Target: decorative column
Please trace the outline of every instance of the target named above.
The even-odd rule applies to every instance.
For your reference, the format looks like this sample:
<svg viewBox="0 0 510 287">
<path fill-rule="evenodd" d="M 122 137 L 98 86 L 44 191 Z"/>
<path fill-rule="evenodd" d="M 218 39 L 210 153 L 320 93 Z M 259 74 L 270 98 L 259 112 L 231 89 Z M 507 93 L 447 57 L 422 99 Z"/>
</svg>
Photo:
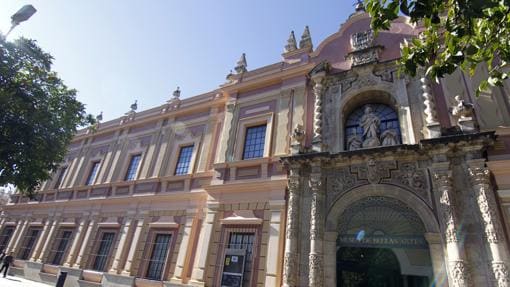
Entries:
<svg viewBox="0 0 510 287">
<path fill-rule="evenodd" d="M 449 281 L 452 287 L 456 287 L 471 286 L 471 278 L 469 272 L 469 268 L 466 259 L 465 253 L 461 245 L 459 235 L 460 231 L 460 227 L 456 208 L 451 176 L 451 171 L 436 171 L 434 177 L 437 188 L 438 195 L 438 204 L 440 215 L 441 224 L 445 238 L 448 261 Z"/>
<path fill-rule="evenodd" d="M 147 213 L 143 214 L 145 215 L 140 215 L 140 216 L 137 220 L 137 222 L 133 236 L 130 246 L 130 247 L 123 270 L 120 275 L 131 276 L 131 270 L 133 263 L 135 254 L 137 250 L 138 243 L 141 235 L 142 230 L 144 226 L 144 218 Z"/>
<path fill-rule="evenodd" d="M 495 196 L 490 184 L 490 171 L 480 162 L 475 163 L 469 163 L 470 166 L 469 171 L 471 184 L 475 194 L 475 198 L 483 227 L 485 244 L 490 258 L 489 269 L 492 273 L 491 275 L 492 286 L 510 286 L 510 278 L 508 264 L 508 251 L 506 248 L 506 240 L 503 231 L 503 226 L 498 213 L 498 207 L 496 201 Z"/>
<path fill-rule="evenodd" d="M 425 119 L 425 125 L 423 128 L 423 132 L 426 138 L 435 138 L 440 136 L 440 126 L 437 118 L 437 114 L 435 106 L 435 102 L 434 97 L 431 93 L 431 91 L 428 78 L 425 75 L 420 79 L 422 91 L 422 96 L 424 100 L 425 110 L 424 109 Z"/>
<path fill-rule="evenodd" d="M 309 266 L 309 287 L 324 286 L 324 259 L 323 250 L 324 228 L 324 197 L 321 168 L 321 161 L 317 161 L 312 163 L 311 166 L 312 170 L 310 176 L 310 186 L 312 197 L 310 220 L 310 243 Z"/>
<path fill-rule="evenodd" d="M 284 257 L 283 280 L 283 287 L 292 287 L 298 285 L 297 276 L 299 267 L 298 260 L 298 247 L 299 225 L 299 218 L 300 196 L 302 187 L 300 183 L 300 168 L 299 164 L 295 164 L 290 167 L 290 173 L 288 183 L 288 200 L 286 224 L 286 233 Z"/>
<path fill-rule="evenodd" d="M 41 234 L 38 239 L 37 243 L 30 259 L 30 261 L 34 261 L 35 262 L 39 257 L 40 252 L 41 254 L 42 248 L 48 233 L 50 229 L 50 225 L 51 225 L 53 219 L 48 218 L 46 221 Z"/>
<path fill-rule="evenodd" d="M 191 251 L 189 247 L 190 245 L 190 241 L 192 240 L 191 235 L 193 227 L 193 223 L 197 214 L 197 209 L 188 209 L 186 212 L 186 216 L 182 238 L 178 254 L 177 259 L 175 270 L 171 281 L 175 283 L 182 283 L 182 280 L 185 276 L 184 271 L 187 259 L 190 257 Z"/>
<path fill-rule="evenodd" d="M 111 269 L 110 267 L 109 273 L 117 274 L 122 256 L 124 253 L 127 241 L 127 237 L 130 231 L 133 220 L 133 219 L 132 215 L 128 214 L 128 215 L 125 219 L 120 229 L 120 236 L 118 246 L 114 256 L 114 260 L 113 261 Z"/>
<path fill-rule="evenodd" d="M 88 218 L 84 217 L 80 220 L 80 221 L 75 235 L 68 255 L 63 265 L 63 266 L 67 267 L 71 267 L 73 263 L 73 259 L 75 258 L 75 252 L 76 252 L 78 248 L 80 243 L 82 242 L 83 232 L 85 228 L 85 224 Z"/>
<path fill-rule="evenodd" d="M 211 253 L 209 249 L 212 237 L 214 225 L 219 207 L 219 204 L 215 202 L 216 203 L 208 203 L 207 207 L 204 211 L 205 215 L 200 233 L 196 251 L 196 255 L 190 283 L 199 285 L 203 285 L 205 284 L 208 255 Z"/>
<path fill-rule="evenodd" d="M 314 97 L 314 104 L 313 127 L 313 133 L 312 146 L 313 150 L 319 152 L 323 151 L 322 132 L 322 95 L 324 88 L 323 84 L 323 80 L 325 76 L 325 72 L 321 72 L 313 75 L 312 79 L 314 83 L 313 89 Z"/>
<path fill-rule="evenodd" d="M 46 259 L 49 253 L 50 245 L 53 241 L 53 239 L 59 223 L 59 218 L 55 217 L 53 221 L 48 234 L 45 240 L 44 239 L 44 244 L 37 259 L 36 258 L 36 262 L 41 263 L 42 263 L 47 260 Z"/>
<path fill-rule="evenodd" d="M 98 220 L 97 215 L 93 215 L 90 221 L 83 239 L 81 247 L 75 262 L 73 265 L 73 268 L 81 268 L 84 255 L 87 248 L 88 242 L 89 244 L 90 237 L 93 231 L 94 230 Z"/>
<path fill-rule="evenodd" d="M 12 237 L 12 238 L 9 243 L 9 247 L 7 249 L 9 252 L 16 253 L 20 245 L 27 228 L 31 219 L 29 218 L 22 221 L 21 219 L 18 223 L 18 226 L 16 230 L 17 231 L 18 231 L 16 235 Z"/>
</svg>

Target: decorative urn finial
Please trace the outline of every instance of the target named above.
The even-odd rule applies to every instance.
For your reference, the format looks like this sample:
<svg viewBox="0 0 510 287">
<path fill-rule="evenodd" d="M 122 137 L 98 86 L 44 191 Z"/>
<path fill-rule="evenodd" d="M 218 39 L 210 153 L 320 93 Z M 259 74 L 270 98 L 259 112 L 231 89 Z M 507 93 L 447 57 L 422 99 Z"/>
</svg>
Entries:
<svg viewBox="0 0 510 287">
<path fill-rule="evenodd" d="M 138 107 L 137 104 L 137 100 L 135 100 L 135 102 L 130 106 L 131 112 L 132 112 L 136 111 Z"/>
<path fill-rule="evenodd" d="M 173 100 L 178 99 L 179 99 L 181 93 L 180 89 L 179 85 L 173 93 Z"/>
</svg>

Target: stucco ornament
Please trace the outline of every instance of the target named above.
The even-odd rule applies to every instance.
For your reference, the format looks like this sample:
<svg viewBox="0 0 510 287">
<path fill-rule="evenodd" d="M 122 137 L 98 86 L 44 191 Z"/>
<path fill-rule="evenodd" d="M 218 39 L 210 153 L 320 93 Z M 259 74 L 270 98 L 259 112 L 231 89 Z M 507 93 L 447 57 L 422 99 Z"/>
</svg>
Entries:
<svg viewBox="0 0 510 287">
<path fill-rule="evenodd" d="M 323 256 L 318 254 L 310 254 L 309 257 L 309 286 L 315 286 L 320 287 L 324 286 L 324 279 L 323 260 Z"/>
<path fill-rule="evenodd" d="M 467 265 L 464 261 L 460 261 L 449 262 L 450 268 L 451 276 L 453 280 L 452 285 L 452 287 L 463 287 L 472 286 L 472 284 L 470 284 L 470 274 L 469 269 Z"/>
<path fill-rule="evenodd" d="M 484 233 L 486 240 L 490 243 L 500 243 L 502 236 L 502 230 L 496 213 L 497 207 L 494 196 L 491 189 L 490 190 L 489 181 L 490 171 L 486 168 L 469 168 L 470 178 L 475 190 L 475 196 L 479 209 L 484 228 Z"/>
<path fill-rule="evenodd" d="M 507 266 L 504 262 L 492 262 L 489 267 L 492 271 L 492 274 L 494 282 L 494 286 L 501 287 L 506 287 L 510 286 L 510 273 Z"/>
<path fill-rule="evenodd" d="M 380 121 L 379 117 L 375 114 L 370 106 L 365 107 L 364 115 L 361 117 L 359 125 L 363 128 L 363 139 L 364 137 L 363 146 L 365 148 L 376 147 L 381 145 L 379 138 L 379 133 Z"/>
</svg>

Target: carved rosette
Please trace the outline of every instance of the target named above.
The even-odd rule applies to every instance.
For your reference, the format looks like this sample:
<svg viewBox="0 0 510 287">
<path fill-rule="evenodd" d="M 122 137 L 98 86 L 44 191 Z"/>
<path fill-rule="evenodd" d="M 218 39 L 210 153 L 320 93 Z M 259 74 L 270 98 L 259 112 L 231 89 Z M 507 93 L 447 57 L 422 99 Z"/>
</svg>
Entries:
<svg viewBox="0 0 510 287">
<path fill-rule="evenodd" d="M 323 267 L 324 263 L 323 260 L 323 256 L 318 254 L 310 254 L 309 257 L 309 286 L 315 286 L 320 287 L 324 286 L 324 272 Z"/>
<path fill-rule="evenodd" d="M 458 242 L 459 241 L 457 229 L 457 218 L 455 212 L 454 200 L 453 198 L 451 177 L 447 174 L 442 174 L 436 173 L 434 177 L 440 193 L 439 198 L 440 212 L 440 216 L 444 229 L 445 236 L 448 243 Z"/>
<path fill-rule="evenodd" d="M 471 182 L 475 191 L 475 197 L 477 202 L 484 228 L 485 237 L 488 243 L 498 244 L 501 240 L 502 236 L 501 224 L 496 213 L 497 207 L 494 194 L 490 188 L 490 172 L 487 168 L 479 167 L 477 168 L 469 168 L 470 178 Z"/>
<path fill-rule="evenodd" d="M 298 264 L 297 255 L 296 253 L 286 252 L 284 256 L 284 263 L 283 278 L 283 282 L 284 286 L 297 286 L 296 276 L 295 276 Z"/>
<path fill-rule="evenodd" d="M 323 78 L 318 77 L 320 78 L 315 79 L 315 84 L 313 88 L 314 95 L 315 99 L 314 110 L 313 132 L 314 130 L 313 141 L 317 143 L 323 142 L 322 141 L 322 109 L 323 111 L 322 102 L 322 93 L 324 89 L 324 87 L 322 83 Z"/>
<path fill-rule="evenodd" d="M 510 286 L 510 276 L 509 271 L 507 265 L 503 262 L 492 262 L 489 267 L 491 269 L 492 273 L 493 286 L 502 287 L 506 287 Z"/>
</svg>

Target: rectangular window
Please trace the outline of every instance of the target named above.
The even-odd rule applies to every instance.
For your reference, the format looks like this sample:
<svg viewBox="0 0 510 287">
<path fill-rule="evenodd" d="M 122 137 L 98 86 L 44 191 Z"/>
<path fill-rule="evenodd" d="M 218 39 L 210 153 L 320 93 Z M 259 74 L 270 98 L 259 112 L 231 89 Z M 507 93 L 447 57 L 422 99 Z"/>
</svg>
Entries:
<svg viewBox="0 0 510 287">
<path fill-rule="evenodd" d="M 73 231 L 68 229 L 62 229 L 64 230 L 60 230 L 55 239 L 51 252 L 53 256 L 51 260 L 51 264 L 56 265 L 61 265 L 65 254 L 70 243 Z"/>
<path fill-rule="evenodd" d="M 111 250 L 115 236 L 115 232 L 105 232 L 100 235 L 100 240 L 96 242 L 97 247 L 98 245 L 97 253 L 95 256 L 93 264 L 92 269 L 98 271 L 105 271 L 106 265 L 108 261 L 109 254 Z"/>
<path fill-rule="evenodd" d="M 20 253 L 20 259 L 25 260 L 29 259 L 32 253 L 34 247 L 38 238 L 40 233 L 40 229 L 36 229 L 30 228 L 27 232 L 23 239 L 23 243 L 20 249 L 19 255 Z"/>
<path fill-rule="evenodd" d="M 130 162 L 125 176 L 125 180 L 134 180 L 136 176 L 136 174 L 141 158 L 141 154 L 136 154 L 138 155 L 133 155 L 130 160 Z"/>
<path fill-rule="evenodd" d="M 12 226 L 8 226 L 4 228 L 0 236 L 0 251 L 5 251 L 5 250 L 7 247 L 13 233 L 15 229 L 16 228 Z"/>
<path fill-rule="evenodd" d="M 194 145 L 189 145 L 191 146 L 184 146 L 180 148 L 180 151 L 175 171 L 175 175 L 183 175 L 188 173 L 189 171 L 190 164 Z"/>
<path fill-rule="evenodd" d="M 67 169 L 67 166 L 63 166 L 62 168 L 61 166 L 60 172 L 58 176 L 57 180 L 55 184 L 54 189 L 58 189 L 62 183 L 64 177 Z"/>
<path fill-rule="evenodd" d="M 99 169 L 100 163 L 100 161 L 95 161 L 97 162 L 93 162 L 88 176 L 85 184 L 87 185 L 91 185 L 94 183 L 97 173 Z"/>
<path fill-rule="evenodd" d="M 264 153 L 264 149 L 266 130 L 266 125 L 262 125 L 258 126 L 248 127 L 246 131 L 243 154 L 243 159 L 248 159 L 259 158 L 263 157 Z"/>
<path fill-rule="evenodd" d="M 155 235 L 154 239 L 149 247 L 152 251 L 147 267 L 146 278 L 153 280 L 161 280 L 165 268 L 167 257 L 168 252 L 170 247 L 171 237 L 172 235 L 168 233 L 161 233 Z"/>
</svg>

